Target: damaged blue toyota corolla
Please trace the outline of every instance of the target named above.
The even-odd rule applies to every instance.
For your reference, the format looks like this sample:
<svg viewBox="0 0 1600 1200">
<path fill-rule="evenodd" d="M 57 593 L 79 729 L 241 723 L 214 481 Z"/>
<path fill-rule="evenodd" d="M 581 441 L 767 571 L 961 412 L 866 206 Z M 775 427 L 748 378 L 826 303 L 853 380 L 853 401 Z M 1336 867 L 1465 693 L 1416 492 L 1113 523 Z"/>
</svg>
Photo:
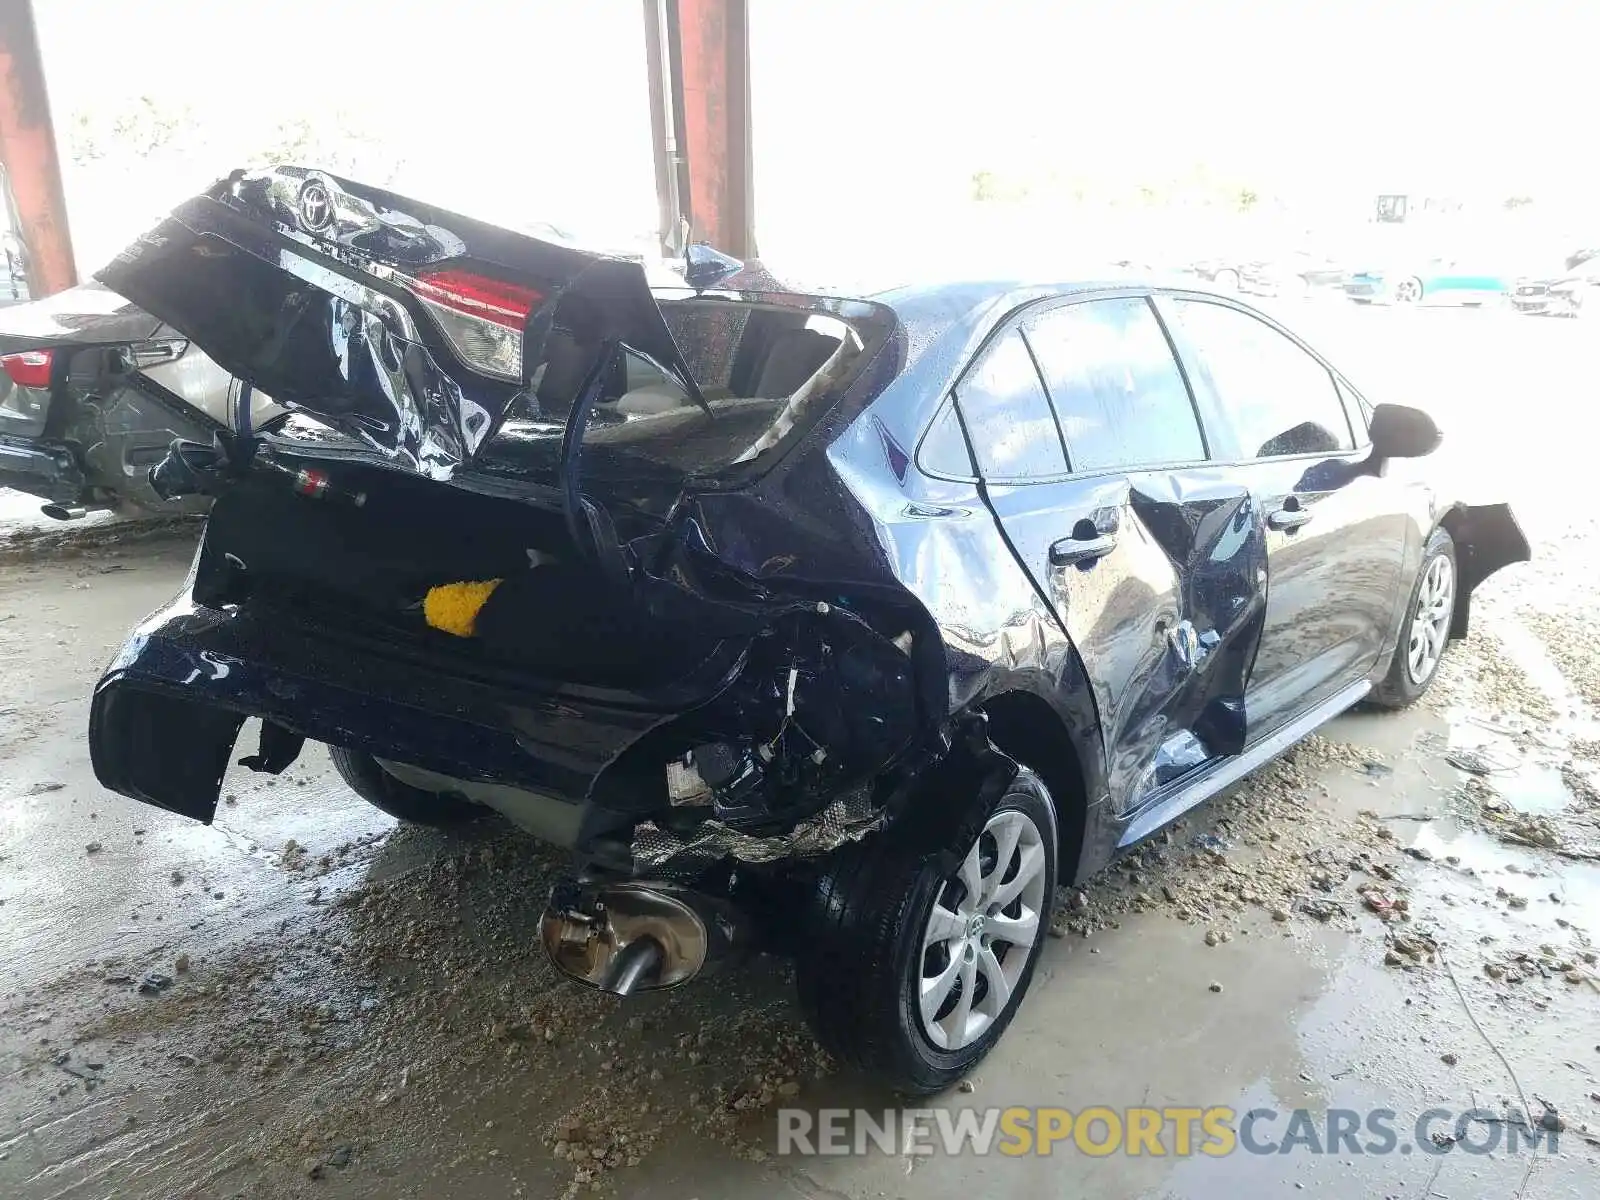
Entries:
<svg viewBox="0 0 1600 1200">
<path fill-rule="evenodd" d="M 212 497 L 210 520 L 183 595 L 136 630 L 96 688 L 90 730 L 94 767 L 106 787 L 206 822 L 243 721 L 261 718 L 260 746 L 243 763 L 277 773 L 315 738 L 358 794 L 402 819 L 444 824 L 489 808 L 574 855 L 573 879 L 552 896 L 540 937 L 565 974 L 615 992 L 677 985 L 748 945 L 795 956 L 803 1003 L 826 1046 L 910 1092 L 937 1090 L 971 1068 L 999 1039 L 1030 985 L 1057 883 L 1080 879 L 1358 701 L 1403 706 L 1428 688 L 1448 641 L 1464 635 L 1473 587 L 1530 549 L 1505 505 L 1466 505 L 1415 469 L 1440 436 L 1422 411 L 1366 403 L 1337 371 L 1267 318 L 1228 298 L 1161 287 L 954 285 L 842 300 L 759 289 L 733 261 L 693 254 L 682 290 L 651 289 L 642 266 L 537 241 L 315 171 L 286 167 L 236 174 L 181 207 L 99 276 L 243 382 L 234 421 L 209 444 L 178 442 L 151 475 L 160 494 Z M 252 427 L 252 393 L 282 406 L 274 420 Z"/>
</svg>

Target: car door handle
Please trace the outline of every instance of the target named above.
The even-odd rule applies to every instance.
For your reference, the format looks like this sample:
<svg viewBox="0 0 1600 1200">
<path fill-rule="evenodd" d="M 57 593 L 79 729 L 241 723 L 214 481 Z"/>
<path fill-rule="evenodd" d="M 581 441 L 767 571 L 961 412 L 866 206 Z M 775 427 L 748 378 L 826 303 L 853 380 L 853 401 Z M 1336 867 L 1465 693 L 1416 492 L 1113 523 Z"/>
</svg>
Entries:
<svg viewBox="0 0 1600 1200">
<path fill-rule="evenodd" d="M 1302 508 L 1291 508 L 1285 507 L 1272 512 L 1268 518 L 1268 524 L 1272 529 L 1289 532 L 1296 530 L 1311 520 L 1313 515 L 1312 511 Z"/>
<path fill-rule="evenodd" d="M 1093 562 L 1111 552 L 1117 544 L 1117 534 L 1103 534 L 1090 538 L 1069 537 L 1054 542 L 1049 549 L 1049 560 L 1052 566 L 1063 566 Z"/>
</svg>

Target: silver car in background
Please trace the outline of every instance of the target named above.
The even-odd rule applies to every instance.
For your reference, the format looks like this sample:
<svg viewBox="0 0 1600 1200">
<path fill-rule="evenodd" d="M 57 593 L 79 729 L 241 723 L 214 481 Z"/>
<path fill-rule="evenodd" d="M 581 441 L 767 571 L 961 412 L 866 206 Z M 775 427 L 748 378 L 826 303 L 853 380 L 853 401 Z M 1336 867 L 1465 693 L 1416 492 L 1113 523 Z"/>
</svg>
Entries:
<svg viewBox="0 0 1600 1200">
<path fill-rule="evenodd" d="M 1567 257 L 1564 271 L 1546 278 L 1521 278 L 1509 291 L 1510 302 L 1517 312 L 1529 315 L 1590 316 L 1600 315 L 1600 248 L 1585 248 L 1577 251 Z"/>
<path fill-rule="evenodd" d="M 0 308 L 0 485 L 38 497 L 47 516 L 70 520 L 94 509 L 177 512 L 203 509 L 203 501 L 165 502 L 151 487 L 147 474 L 177 438 L 208 443 L 236 428 L 242 396 L 240 383 L 188 341 L 124 298 L 98 284 L 88 284 L 40 300 Z M 250 397 L 251 421 L 268 420 L 279 411 L 264 395 Z"/>
</svg>

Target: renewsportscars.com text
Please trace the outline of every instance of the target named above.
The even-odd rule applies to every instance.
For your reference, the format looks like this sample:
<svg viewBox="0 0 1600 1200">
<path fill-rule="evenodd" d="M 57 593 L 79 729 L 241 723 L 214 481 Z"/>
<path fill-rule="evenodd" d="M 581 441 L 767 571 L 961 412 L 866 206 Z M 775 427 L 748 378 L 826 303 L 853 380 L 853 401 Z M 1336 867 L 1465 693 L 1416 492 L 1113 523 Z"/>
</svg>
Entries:
<svg viewBox="0 0 1600 1200">
<path fill-rule="evenodd" d="M 1260 1107 L 1240 1113 L 1230 1107 L 1090 1107 L 1082 1109 L 1013 1106 L 1008 1108 L 870 1110 L 856 1109 L 779 1109 L 777 1151 L 781 1155 L 822 1156 L 862 1155 L 874 1151 L 888 1154 L 1045 1156 L 1060 1152 L 1102 1157 L 1117 1154 L 1158 1157 L 1225 1156 L 1240 1152 L 1261 1155 L 1323 1154 L 1360 1155 L 1533 1152 L 1558 1153 L 1557 1134 L 1487 1110 L 1429 1109 L 1408 1121 L 1391 1109 L 1274 1110 Z"/>
</svg>

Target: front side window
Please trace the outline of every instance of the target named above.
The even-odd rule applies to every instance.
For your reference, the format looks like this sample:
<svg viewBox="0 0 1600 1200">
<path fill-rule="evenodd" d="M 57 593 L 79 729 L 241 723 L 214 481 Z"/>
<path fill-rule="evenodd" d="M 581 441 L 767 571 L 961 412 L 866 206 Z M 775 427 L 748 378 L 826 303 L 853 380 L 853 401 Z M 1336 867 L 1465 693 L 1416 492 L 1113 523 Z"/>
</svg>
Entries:
<svg viewBox="0 0 1600 1200">
<path fill-rule="evenodd" d="M 955 394 L 982 476 L 991 481 L 1022 481 L 1060 476 L 1066 472 L 1066 461 L 1056 423 L 1031 355 L 1015 328 L 992 344 L 958 385 Z"/>
<path fill-rule="evenodd" d="M 1025 329 L 1059 416 L 1073 471 L 1080 472 L 1199 461 L 1207 454 L 1190 395 L 1153 310 L 1143 297 L 1131 297 L 1072 304 L 1044 311 L 1026 322 Z"/>
<path fill-rule="evenodd" d="M 1346 413 L 1355 432 L 1357 443 L 1363 445 L 1367 443 L 1372 411 L 1371 405 L 1347 383 L 1335 376 L 1335 385 L 1343 401 Z"/>
<path fill-rule="evenodd" d="M 1336 453 L 1354 448 L 1350 425 L 1331 372 L 1300 346 L 1264 322 L 1238 309 L 1199 300 L 1177 299 L 1170 304 L 1182 326 L 1192 382 L 1210 393 L 1207 409 L 1219 413 L 1231 430 L 1235 453 L 1238 458 L 1264 458 L 1316 453 Z"/>
</svg>

